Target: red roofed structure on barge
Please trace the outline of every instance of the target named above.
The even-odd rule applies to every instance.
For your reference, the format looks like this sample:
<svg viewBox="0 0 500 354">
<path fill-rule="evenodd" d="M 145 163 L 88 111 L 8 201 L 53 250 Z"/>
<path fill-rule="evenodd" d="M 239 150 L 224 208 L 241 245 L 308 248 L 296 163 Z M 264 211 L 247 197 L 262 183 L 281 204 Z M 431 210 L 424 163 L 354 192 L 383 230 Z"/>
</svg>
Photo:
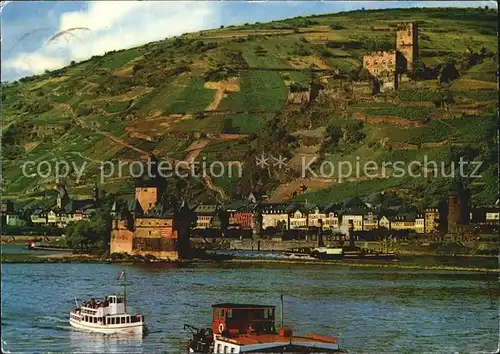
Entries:
<svg viewBox="0 0 500 354">
<path fill-rule="evenodd" d="M 222 303 L 213 305 L 213 315 L 212 324 L 210 328 L 200 330 L 188 325 L 184 325 L 193 332 L 193 337 L 188 344 L 188 353 L 212 354 L 225 353 L 327 353 L 340 352 L 337 338 L 312 334 L 305 336 L 295 336 L 290 328 L 283 326 L 283 314 L 281 318 L 280 330 L 276 330 L 275 321 L 275 306 L 247 304 Z"/>
</svg>

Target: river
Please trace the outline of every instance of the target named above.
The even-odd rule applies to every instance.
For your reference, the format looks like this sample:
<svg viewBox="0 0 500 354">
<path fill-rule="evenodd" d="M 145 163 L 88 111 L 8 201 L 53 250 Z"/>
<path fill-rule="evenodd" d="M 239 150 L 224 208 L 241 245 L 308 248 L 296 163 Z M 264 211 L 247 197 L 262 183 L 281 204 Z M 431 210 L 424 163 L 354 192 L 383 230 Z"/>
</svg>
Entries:
<svg viewBox="0 0 500 354">
<path fill-rule="evenodd" d="M 498 275 L 473 272 L 371 268 L 329 267 L 317 265 L 192 263 L 184 265 L 164 264 L 127 265 L 107 264 L 6 264 L 2 265 L 2 341 L 4 352 L 26 353 L 52 352 L 183 353 L 189 333 L 183 330 L 183 323 L 199 326 L 211 324 L 211 304 L 222 302 L 264 303 L 279 306 L 279 294 L 285 295 L 285 323 L 293 328 L 295 332 L 305 334 L 312 331 L 320 334 L 340 336 L 342 347 L 353 353 L 396 352 L 490 352 L 497 347 L 499 329 L 498 306 Z M 113 337 L 79 332 L 68 326 L 68 313 L 75 304 L 75 297 L 81 300 L 123 290 L 115 279 L 121 269 L 126 269 L 128 282 L 127 291 L 128 307 L 132 313 L 139 311 L 145 314 L 150 334 L 141 339 Z"/>
</svg>

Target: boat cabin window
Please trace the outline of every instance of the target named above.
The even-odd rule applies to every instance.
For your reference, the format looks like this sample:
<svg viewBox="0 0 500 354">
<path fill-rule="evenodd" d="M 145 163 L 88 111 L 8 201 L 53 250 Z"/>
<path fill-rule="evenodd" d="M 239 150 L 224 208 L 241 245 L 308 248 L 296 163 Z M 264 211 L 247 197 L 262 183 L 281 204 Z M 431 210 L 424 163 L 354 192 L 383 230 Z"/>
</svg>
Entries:
<svg viewBox="0 0 500 354">
<path fill-rule="evenodd" d="M 121 317 L 121 323 L 124 324 L 125 322 L 125 317 Z"/>
<path fill-rule="evenodd" d="M 232 310 L 233 309 L 228 309 L 226 313 L 226 317 L 229 319 L 231 319 L 233 317 Z"/>
<path fill-rule="evenodd" d="M 123 303 L 123 299 L 120 297 L 117 298 L 117 303 Z"/>
<path fill-rule="evenodd" d="M 219 309 L 215 308 L 214 311 L 214 318 L 223 319 L 224 317 L 224 309 Z"/>
<path fill-rule="evenodd" d="M 130 323 L 130 318 L 128 315 L 126 318 L 126 323 Z"/>
</svg>

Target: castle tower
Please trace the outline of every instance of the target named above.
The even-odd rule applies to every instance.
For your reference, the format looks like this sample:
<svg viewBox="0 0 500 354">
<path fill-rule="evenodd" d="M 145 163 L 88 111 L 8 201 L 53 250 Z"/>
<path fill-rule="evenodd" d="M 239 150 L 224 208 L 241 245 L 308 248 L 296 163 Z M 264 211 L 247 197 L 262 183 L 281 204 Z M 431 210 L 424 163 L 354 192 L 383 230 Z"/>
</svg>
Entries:
<svg viewBox="0 0 500 354">
<path fill-rule="evenodd" d="M 134 222 L 132 216 L 124 206 L 120 207 L 120 206 L 116 200 L 113 206 L 114 211 L 112 220 L 112 224 L 110 244 L 110 253 L 119 253 L 124 252 L 132 255 L 133 249 L 133 234 Z"/>
<path fill-rule="evenodd" d="M 398 66 L 405 68 L 409 71 L 413 70 L 414 63 L 418 60 L 418 26 L 416 22 L 401 24 L 398 28 L 397 32 L 396 51 L 398 52 L 401 59 Z"/>
<path fill-rule="evenodd" d="M 448 195 L 448 232 L 453 234 L 458 232 L 458 227 L 460 216 L 460 201 L 457 192 L 450 192 Z"/>
<path fill-rule="evenodd" d="M 145 214 L 152 208 L 153 208 L 158 200 L 158 189 L 156 186 L 149 184 L 144 185 L 135 187 L 135 197 L 141 207 L 144 214 Z"/>
<path fill-rule="evenodd" d="M 449 193 L 448 198 L 448 233 L 458 233 L 458 225 L 468 225 L 470 221 L 470 209 L 469 205 L 470 199 L 470 193 L 468 189 L 463 188 L 459 188 L 458 191 L 453 191 Z"/>
</svg>

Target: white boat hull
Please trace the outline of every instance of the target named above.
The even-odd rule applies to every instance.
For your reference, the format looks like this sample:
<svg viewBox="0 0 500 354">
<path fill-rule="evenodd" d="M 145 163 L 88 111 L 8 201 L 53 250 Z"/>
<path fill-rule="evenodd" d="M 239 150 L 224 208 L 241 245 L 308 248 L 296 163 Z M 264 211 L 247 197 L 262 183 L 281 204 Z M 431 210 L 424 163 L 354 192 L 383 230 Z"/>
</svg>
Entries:
<svg viewBox="0 0 500 354">
<path fill-rule="evenodd" d="M 71 319 L 70 318 L 69 322 L 71 326 L 80 330 L 89 331 L 97 333 L 110 334 L 129 334 L 138 335 L 143 334 L 144 323 L 142 322 L 124 324 L 108 325 L 104 325 L 84 322 Z"/>
</svg>

